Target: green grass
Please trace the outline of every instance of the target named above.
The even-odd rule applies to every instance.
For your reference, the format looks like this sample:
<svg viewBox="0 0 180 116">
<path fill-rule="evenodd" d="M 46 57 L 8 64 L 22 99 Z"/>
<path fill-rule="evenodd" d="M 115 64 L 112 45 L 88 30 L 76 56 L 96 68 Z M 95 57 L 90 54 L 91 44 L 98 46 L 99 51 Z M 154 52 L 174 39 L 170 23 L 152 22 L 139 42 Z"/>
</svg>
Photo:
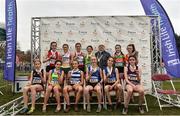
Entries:
<svg viewBox="0 0 180 116">
<path fill-rule="evenodd" d="M 74 112 L 74 107 L 75 106 L 71 105 L 71 109 L 70 112 L 66 113 L 62 112 L 64 111 L 62 109 L 61 112 L 57 113 L 54 113 L 54 112 L 56 108 L 56 106 L 55 105 L 47 106 L 47 111 L 46 113 L 42 113 L 42 105 L 36 105 L 36 109 L 34 113 L 32 114 L 35 115 L 121 115 L 122 113 L 123 105 L 121 105 L 118 109 L 114 110 L 111 112 L 107 111 L 109 110 L 102 109 L 101 113 L 96 113 L 96 111 L 97 105 L 91 105 L 91 113 L 87 113 L 87 112 L 83 110 L 83 105 L 79 105 L 79 112 Z M 167 108 L 163 108 L 162 112 L 161 110 L 160 110 L 158 105 L 156 101 L 156 98 L 149 95 L 146 96 L 146 97 L 149 110 L 149 112 L 145 112 L 144 116 L 145 115 L 180 115 L 180 109 L 176 107 Z M 128 113 L 128 115 L 139 115 L 138 107 L 136 106 L 129 106 Z M 39 100 L 42 101 L 44 100 Z"/>
<path fill-rule="evenodd" d="M 172 89 L 171 83 L 169 82 L 164 82 L 162 85 L 163 88 L 166 89 Z M 177 91 L 180 91 L 180 82 L 173 82 L 175 87 Z"/>
<path fill-rule="evenodd" d="M 4 95 L 1 95 L 0 93 L 0 106 L 6 103 L 15 99 L 16 98 L 20 97 L 22 94 L 23 93 L 14 93 L 13 94 L 11 85 L 9 85 L 5 87 L 0 89 Z"/>
<path fill-rule="evenodd" d="M 3 74 L 1 69 L 0 74 L 0 87 L 1 87 L 3 88 L 0 88 L 0 91 L 5 95 L 1 95 L 0 93 L 0 106 L 18 97 L 22 95 L 23 94 L 16 94 L 12 92 L 12 86 L 8 84 L 10 84 L 11 83 L 3 79 Z M 3 87 L 1 86 L 5 86 Z"/>
<path fill-rule="evenodd" d="M 9 83 L 7 81 L 3 79 L 3 73 L 1 69 L 0 72 L 0 87 L 5 85 Z"/>
</svg>

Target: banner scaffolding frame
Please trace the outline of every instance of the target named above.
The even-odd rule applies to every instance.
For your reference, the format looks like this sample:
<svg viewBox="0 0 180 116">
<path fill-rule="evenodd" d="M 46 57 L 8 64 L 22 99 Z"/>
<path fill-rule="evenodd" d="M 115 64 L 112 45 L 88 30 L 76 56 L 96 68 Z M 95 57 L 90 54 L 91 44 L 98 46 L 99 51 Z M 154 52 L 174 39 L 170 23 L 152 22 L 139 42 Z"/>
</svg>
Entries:
<svg viewBox="0 0 180 116">
<path fill-rule="evenodd" d="M 159 16 L 151 15 L 153 16 L 141 15 L 137 15 L 137 17 L 144 16 L 150 17 L 152 21 L 151 22 L 151 32 L 150 36 L 151 56 L 151 75 L 157 73 L 157 70 L 160 66 L 160 62 L 162 54 L 161 53 L 161 49 L 160 32 L 160 22 L 159 24 L 160 19 Z M 60 17 L 32 17 L 31 22 L 31 53 L 31 64 L 33 64 L 33 59 L 38 58 L 40 58 L 41 54 L 40 45 L 41 47 L 40 38 L 40 28 L 41 30 L 40 23 L 42 18 L 62 18 Z M 91 16 L 75 16 L 77 17 L 93 17 Z M 65 16 L 67 17 L 71 17 L 73 18 L 74 16 Z M 136 17 L 135 15 L 134 17 Z"/>
<path fill-rule="evenodd" d="M 31 21 L 31 64 L 33 64 L 33 59 L 41 57 L 40 56 L 40 18 L 32 18 Z M 33 65 L 31 65 L 31 70 L 33 67 Z"/>
</svg>

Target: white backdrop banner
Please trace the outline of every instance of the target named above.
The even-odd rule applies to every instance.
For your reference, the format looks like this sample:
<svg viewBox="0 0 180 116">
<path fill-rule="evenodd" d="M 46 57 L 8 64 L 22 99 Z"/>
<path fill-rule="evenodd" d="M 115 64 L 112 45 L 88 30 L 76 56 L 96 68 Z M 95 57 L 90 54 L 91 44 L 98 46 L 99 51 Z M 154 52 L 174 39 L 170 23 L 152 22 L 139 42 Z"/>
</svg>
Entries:
<svg viewBox="0 0 180 116">
<path fill-rule="evenodd" d="M 62 54 L 62 45 L 66 43 L 70 45 L 70 51 L 75 51 L 75 42 L 80 42 L 82 45 L 82 49 L 86 54 L 85 50 L 88 45 L 92 45 L 94 49 L 94 52 L 96 52 L 99 44 L 104 44 L 107 51 L 111 54 L 113 54 L 115 50 L 114 48 L 116 44 L 120 44 L 122 48 L 123 53 L 126 54 L 127 52 L 126 48 L 128 44 L 135 44 L 136 49 L 139 53 L 139 65 L 142 69 L 142 78 L 144 87 L 149 93 L 151 90 L 151 53 L 150 48 L 151 48 L 150 44 L 151 40 L 151 22 L 150 24 L 151 17 L 145 16 L 96 16 L 92 17 L 46 17 L 40 18 L 40 41 L 41 59 L 43 59 L 50 47 L 50 43 L 55 40 L 58 44 L 58 49 Z"/>
</svg>

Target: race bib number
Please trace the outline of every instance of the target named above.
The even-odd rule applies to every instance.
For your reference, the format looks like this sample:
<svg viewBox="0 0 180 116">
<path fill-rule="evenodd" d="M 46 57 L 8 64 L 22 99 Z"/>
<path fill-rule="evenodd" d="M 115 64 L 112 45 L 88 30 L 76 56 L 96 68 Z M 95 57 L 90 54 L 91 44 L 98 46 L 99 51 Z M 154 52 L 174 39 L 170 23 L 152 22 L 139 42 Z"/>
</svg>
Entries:
<svg viewBox="0 0 180 116">
<path fill-rule="evenodd" d="M 129 80 L 133 81 L 137 81 L 137 75 L 132 75 L 134 74 L 130 75 L 129 76 Z"/>
<path fill-rule="evenodd" d="M 108 78 L 108 83 L 114 83 L 116 80 L 116 78 Z"/>
<path fill-rule="evenodd" d="M 78 79 L 72 79 L 71 77 L 70 82 L 70 84 L 74 84 L 72 85 L 77 84 L 81 81 Z"/>
<path fill-rule="evenodd" d="M 89 81 L 91 82 L 89 83 L 98 83 L 98 77 L 92 76 Z"/>
<path fill-rule="evenodd" d="M 65 57 L 65 55 L 62 59 L 63 62 L 68 63 L 69 63 L 69 57 Z"/>
<path fill-rule="evenodd" d="M 51 84 L 55 85 L 60 83 L 58 81 L 56 78 L 51 80 Z"/>
<path fill-rule="evenodd" d="M 128 78 L 130 79 L 128 80 L 137 81 L 137 77 L 131 76 L 133 77 Z"/>
<path fill-rule="evenodd" d="M 41 84 L 42 82 L 41 78 L 39 77 L 33 77 L 32 83 L 35 84 Z"/>
</svg>

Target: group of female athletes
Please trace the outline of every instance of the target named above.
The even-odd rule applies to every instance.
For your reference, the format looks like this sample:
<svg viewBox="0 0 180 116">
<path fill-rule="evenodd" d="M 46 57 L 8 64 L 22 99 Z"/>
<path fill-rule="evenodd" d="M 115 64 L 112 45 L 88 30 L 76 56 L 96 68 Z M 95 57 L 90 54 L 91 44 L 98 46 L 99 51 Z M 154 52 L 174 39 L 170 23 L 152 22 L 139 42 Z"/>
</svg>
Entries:
<svg viewBox="0 0 180 116">
<path fill-rule="evenodd" d="M 70 108 L 70 101 L 69 92 L 74 91 L 75 93 L 75 99 L 74 110 L 78 112 L 78 103 L 83 94 L 85 96 L 87 107 L 87 112 L 91 112 L 90 98 L 92 94 L 90 93 L 93 91 L 97 94 L 98 106 L 96 112 L 101 112 L 102 106 L 102 100 L 103 96 L 107 95 L 108 105 L 108 110 L 112 111 L 113 107 L 112 104 L 110 91 L 114 90 L 116 93 L 116 104 L 114 108 L 117 109 L 121 105 L 122 97 L 122 82 L 124 79 L 126 83 L 125 88 L 127 90 L 127 94 L 124 99 L 124 103 L 123 114 L 127 114 L 128 110 L 128 106 L 129 102 L 132 97 L 132 92 L 134 91 L 139 92 L 139 109 L 140 113 L 144 113 L 142 105 L 144 98 L 144 91 L 143 87 L 141 83 L 141 69 L 137 66 L 138 62 L 137 58 L 139 53 L 135 49 L 134 44 L 129 44 L 127 47 L 128 54 L 124 55 L 121 50 L 121 46 L 119 44 L 115 45 L 115 53 L 112 55 L 105 51 L 105 45 L 99 45 L 99 51 L 94 54 L 92 45 L 86 47 L 87 52 L 85 55 L 81 50 L 81 44 L 76 42 L 75 47 L 75 53 L 70 53 L 68 44 L 63 44 L 63 53 L 60 54 L 57 50 L 57 42 L 51 42 L 50 46 L 50 50 L 48 51 L 46 59 L 44 59 L 43 63 L 48 63 L 45 71 L 41 67 L 41 61 L 38 59 L 34 59 L 34 69 L 32 70 L 29 83 L 23 89 L 24 107 L 21 113 L 30 114 L 34 112 L 35 108 L 36 94 L 41 91 L 45 91 L 44 102 L 42 109 L 43 112 L 46 112 L 48 100 L 52 92 L 55 97 L 57 102 L 57 106 L 55 112 L 59 112 L 61 110 L 60 95 L 64 96 L 67 106 L 64 112 L 69 112 Z M 28 94 L 31 94 L 32 100 L 31 109 L 28 109 Z M 101 66 L 102 62 L 105 65 Z"/>
</svg>

